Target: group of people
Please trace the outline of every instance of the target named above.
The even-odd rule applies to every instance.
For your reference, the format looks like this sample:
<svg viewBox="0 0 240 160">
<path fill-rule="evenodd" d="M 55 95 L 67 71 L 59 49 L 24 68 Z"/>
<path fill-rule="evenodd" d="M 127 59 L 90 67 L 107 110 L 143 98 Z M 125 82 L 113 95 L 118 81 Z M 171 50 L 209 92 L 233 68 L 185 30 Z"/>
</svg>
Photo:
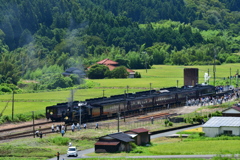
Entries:
<svg viewBox="0 0 240 160">
<path fill-rule="evenodd" d="M 51 127 L 52 132 L 58 132 L 56 133 L 60 132 L 62 135 L 63 137 L 64 135 L 65 134 L 67 130 L 67 126 L 65 125 L 58 125 L 55 127 L 53 123 Z M 81 128 L 81 127 L 79 123 L 78 122 L 75 126 L 74 122 L 71 126 L 72 133 L 73 132 L 74 132 L 76 128 L 79 132 Z M 83 125 L 84 130 L 85 129 L 87 129 L 87 125 L 85 122 Z M 95 129 L 98 129 L 99 126 L 98 123 L 97 121 Z"/>
<path fill-rule="evenodd" d="M 42 138 L 43 134 L 41 131 L 37 130 L 36 129 L 35 135 L 40 138 Z"/>
<path fill-rule="evenodd" d="M 186 101 L 186 105 L 188 106 L 192 106 L 196 105 L 199 106 L 199 105 L 203 106 L 213 104 L 211 105 L 222 104 L 224 102 L 226 102 L 232 99 L 233 98 L 238 98 L 239 96 L 238 92 L 237 94 L 233 94 L 225 95 L 221 97 L 216 98 L 212 97 L 204 97 L 197 99 L 190 99 Z"/>
<path fill-rule="evenodd" d="M 56 133 L 60 132 L 62 135 L 63 137 L 64 135 L 67 130 L 67 126 L 63 125 L 59 124 L 61 125 L 56 125 L 56 128 L 53 123 L 51 127 L 53 133 L 54 132 L 58 132 Z"/>
</svg>

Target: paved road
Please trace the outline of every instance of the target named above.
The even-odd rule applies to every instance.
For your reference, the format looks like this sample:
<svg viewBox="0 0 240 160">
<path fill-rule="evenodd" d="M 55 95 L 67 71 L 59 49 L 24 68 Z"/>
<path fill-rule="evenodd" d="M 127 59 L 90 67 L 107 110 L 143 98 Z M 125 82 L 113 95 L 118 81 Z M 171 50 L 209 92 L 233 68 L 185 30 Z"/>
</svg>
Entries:
<svg viewBox="0 0 240 160">
<path fill-rule="evenodd" d="M 210 158 L 217 155 L 168 155 L 164 156 L 129 156 L 125 158 Z M 80 158 L 86 158 L 89 156 L 85 156 L 86 154 L 94 152 L 94 148 L 90 148 L 92 149 L 89 149 L 81 151 L 78 152 L 79 157 L 67 157 L 67 155 L 65 154 L 60 156 L 59 160 L 64 160 Z M 201 125 L 197 126 L 196 126 L 180 129 L 176 130 L 167 132 L 154 135 L 151 136 L 151 139 L 168 136 L 176 133 L 177 132 L 189 129 L 201 127 Z M 57 160 L 56 156 L 55 158 L 49 159 L 50 160 Z"/>
</svg>

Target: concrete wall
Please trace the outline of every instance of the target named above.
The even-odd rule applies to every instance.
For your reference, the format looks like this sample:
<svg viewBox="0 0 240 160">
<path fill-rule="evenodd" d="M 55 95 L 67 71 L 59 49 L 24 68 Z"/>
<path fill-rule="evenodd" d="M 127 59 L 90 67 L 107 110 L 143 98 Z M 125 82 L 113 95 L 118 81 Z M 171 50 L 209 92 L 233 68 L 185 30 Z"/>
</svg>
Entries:
<svg viewBox="0 0 240 160">
<path fill-rule="evenodd" d="M 218 135 L 219 135 L 219 128 L 215 127 L 214 128 L 212 127 L 213 128 L 207 127 L 203 127 L 203 131 L 205 134 L 205 136 L 210 137 L 214 137 Z"/>
<path fill-rule="evenodd" d="M 220 133 L 223 134 L 224 132 L 224 130 L 231 130 L 232 131 L 232 135 L 238 136 L 239 134 L 240 136 L 240 127 L 221 127 L 220 129 Z"/>
</svg>

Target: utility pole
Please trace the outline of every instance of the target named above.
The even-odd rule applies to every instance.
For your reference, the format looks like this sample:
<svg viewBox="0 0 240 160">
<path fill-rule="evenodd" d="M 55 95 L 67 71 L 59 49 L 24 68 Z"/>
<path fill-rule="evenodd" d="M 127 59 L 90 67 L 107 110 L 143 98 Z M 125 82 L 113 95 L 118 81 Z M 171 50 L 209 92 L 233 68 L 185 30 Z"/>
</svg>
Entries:
<svg viewBox="0 0 240 160">
<path fill-rule="evenodd" d="M 177 82 L 177 89 L 178 87 L 179 80 L 175 81 Z"/>
<path fill-rule="evenodd" d="M 124 123 L 125 121 L 125 117 L 126 105 L 126 89 L 124 92 Z"/>
<path fill-rule="evenodd" d="M 32 111 L 32 115 L 33 123 L 33 136 L 35 139 L 35 130 L 34 117 L 34 111 Z"/>
<path fill-rule="evenodd" d="M 14 91 L 13 89 L 12 96 L 12 122 L 14 118 Z"/>
<path fill-rule="evenodd" d="M 78 103 L 79 109 L 79 120 L 80 130 L 81 128 L 81 109 L 82 103 Z"/>
<path fill-rule="evenodd" d="M 214 81 L 214 85 L 215 87 L 216 74 L 216 68 L 215 64 L 216 56 L 216 50 L 214 48 L 214 63 L 213 67 Z"/>
<path fill-rule="evenodd" d="M 210 72 L 208 67 L 208 77 L 210 74 Z M 208 79 L 208 85 L 209 83 L 209 77 Z"/>
<path fill-rule="evenodd" d="M 118 133 L 119 131 L 119 124 L 120 126 L 119 122 L 120 116 L 120 112 L 118 112 Z"/>
<path fill-rule="evenodd" d="M 237 84 L 236 82 L 237 86 L 238 88 L 239 76 L 239 69 L 237 69 Z"/>
<path fill-rule="evenodd" d="M 230 78 L 229 76 L 230 80 L 230 87 L 231 85 L 231 66 L 230 69 Z"/>
<path fill-rule="evenodd" d="M 151 94 L 151 87 L 152 83 L 150 83 L 150 96 Z"/>
</svg>

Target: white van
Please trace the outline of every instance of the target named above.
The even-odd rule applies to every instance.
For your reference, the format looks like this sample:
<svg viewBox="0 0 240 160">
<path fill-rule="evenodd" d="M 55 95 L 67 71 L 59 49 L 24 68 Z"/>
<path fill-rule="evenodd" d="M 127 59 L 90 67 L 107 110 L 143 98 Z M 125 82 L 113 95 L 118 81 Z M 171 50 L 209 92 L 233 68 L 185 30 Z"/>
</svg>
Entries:
<svg viewBox="0 0 240 160">
<path fill-rule="evenodd" d="M 67 151 L 67 156 L 70 157 L 68 156 L 73 156 L 77 157 L 78 156 L 78 152 L 77 147 L 76 147 L 72 146 L 74 147 L 69 147 Z"/>
</svg>

